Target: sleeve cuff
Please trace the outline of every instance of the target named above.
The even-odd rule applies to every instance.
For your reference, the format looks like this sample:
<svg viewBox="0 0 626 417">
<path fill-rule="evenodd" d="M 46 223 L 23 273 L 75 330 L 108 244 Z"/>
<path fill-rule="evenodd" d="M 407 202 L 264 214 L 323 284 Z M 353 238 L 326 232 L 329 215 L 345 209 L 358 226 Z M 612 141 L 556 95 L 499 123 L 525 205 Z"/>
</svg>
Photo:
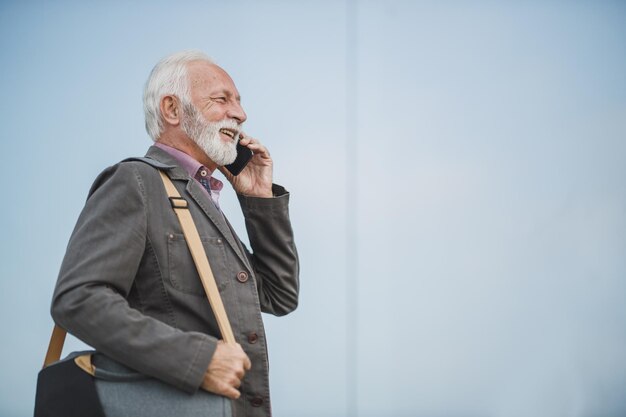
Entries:
<svg viewBox="0 0 626 417">
<path fill-rule="evenodd" d="M 195 356 L 189 367 L 184 379 L 186 384 L 182 389 L 191 394 L 195 393 L 200 387 L 204 379 L 204 376 L 217 346 L 217 342 L 207 337 L 199 346 Z"/>
<path fill-rule="evenodd" d="M 280 207 L 288 205 L 290 193 L 283 187 L 273 183 L 272 188 L 273 198 L 254 197 L 241 194 L 236 194 L 239 200 L 241 205 L 249 209 L 262 209 Z"/>
</svg>

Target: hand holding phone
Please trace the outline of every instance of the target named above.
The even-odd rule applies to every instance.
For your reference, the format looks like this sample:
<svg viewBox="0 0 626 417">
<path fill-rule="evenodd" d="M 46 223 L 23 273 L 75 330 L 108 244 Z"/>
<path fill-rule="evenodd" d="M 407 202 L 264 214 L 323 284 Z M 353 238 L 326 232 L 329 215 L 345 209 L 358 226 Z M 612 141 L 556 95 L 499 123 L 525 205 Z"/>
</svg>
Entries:
<svg viewBox="0 0 626 417">
<path fill-rule="evenodd" d="M 237 176 L 245 167 L 250 161 L 253 156 L 253 151 L 247 147 L 240 144 L 239 140 L 236 147 L 237 151 L 237 156 L 234 162 L 224 166 L 232 175 Z"/>
<path fill-rule="evenodd" d="M 229 165 L 219 167 L 220 171 L 224 174 L 237 193 L 251 197 L 271 198 L 273 195 L 273 162 L 271 157 L 267 148 L 256 139 L 245 135 L 237 145 L 238 155 L 235 162 Z"/>
</svg>

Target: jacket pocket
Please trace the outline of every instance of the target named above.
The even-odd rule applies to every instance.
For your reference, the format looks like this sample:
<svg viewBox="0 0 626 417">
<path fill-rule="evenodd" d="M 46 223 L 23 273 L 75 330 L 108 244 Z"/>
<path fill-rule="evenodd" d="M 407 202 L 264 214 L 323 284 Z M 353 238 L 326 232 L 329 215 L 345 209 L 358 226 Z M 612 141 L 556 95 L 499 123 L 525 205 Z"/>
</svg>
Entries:
<svg viewBox="0 0 626 417">
<path fill-rule="evenodd" d="M 167 234 L 168 248 L 169 282 L 173 288 L 184 293 L 202 296 L 206 296 L 204 289 L 186 241 L 183 234 Z M 227 275 L 226 255 L 223 239 L 214 237 L 206 237 L 200 236 L 201 240 L 218 287 L 221 293 L 228 284 Z"/>
</svg>

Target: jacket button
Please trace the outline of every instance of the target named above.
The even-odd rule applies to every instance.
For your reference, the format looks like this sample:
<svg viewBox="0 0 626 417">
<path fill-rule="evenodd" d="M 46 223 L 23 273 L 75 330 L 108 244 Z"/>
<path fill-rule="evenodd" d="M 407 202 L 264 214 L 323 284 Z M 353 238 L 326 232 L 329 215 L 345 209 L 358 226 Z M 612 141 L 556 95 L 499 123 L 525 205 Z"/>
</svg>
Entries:
<svg viewBox="0 0 626 417">
<path fill-rule="evenodd" d="M 248 335 L 248 342 L 251 344 L 253 344 L 257 342 L 258 340 L 258 335 L 254 332 L 253 332 Z"/>
<path fill-rule="evenodd" d="M 251 405 L 254 407 L 260 407 L 263 405 L 264 401 L 262 397 L 256 396 L 250 400 Z"/>
<path fill-rule="evenodd" d="M 248 273 L 244 271 L 242 271 L 237 274 L 237 278 L 239 282 L 244 283 L 248 280 Z"/>
</svg>

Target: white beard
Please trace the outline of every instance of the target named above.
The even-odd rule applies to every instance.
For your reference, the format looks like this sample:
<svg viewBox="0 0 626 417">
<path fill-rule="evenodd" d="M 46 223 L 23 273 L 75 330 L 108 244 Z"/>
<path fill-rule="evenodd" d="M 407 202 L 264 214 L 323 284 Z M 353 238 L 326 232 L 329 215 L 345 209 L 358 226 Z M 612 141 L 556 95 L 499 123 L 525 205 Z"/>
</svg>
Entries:
<svg viewBox="0 0 626 417">
<path fill-rule="evenodd" d="M 241 130 L 239 124 L 235 121 L 231 119 L 226 119 L 216 122 L 208 122 L 201 113 L 197 110 L 193 104 L 184 105 L 184 113 L 181 127 L 186 134 L 202 149 L 211 160 L 219 166 L 229 165 L 235 161 L 237 154 L 236 146 L 239 139 L 239 132 L 231 142 L 225 142 L 220 136 L 219 130 L 223 128 L 228 128 L 237 131 Z"/>
</svg>

